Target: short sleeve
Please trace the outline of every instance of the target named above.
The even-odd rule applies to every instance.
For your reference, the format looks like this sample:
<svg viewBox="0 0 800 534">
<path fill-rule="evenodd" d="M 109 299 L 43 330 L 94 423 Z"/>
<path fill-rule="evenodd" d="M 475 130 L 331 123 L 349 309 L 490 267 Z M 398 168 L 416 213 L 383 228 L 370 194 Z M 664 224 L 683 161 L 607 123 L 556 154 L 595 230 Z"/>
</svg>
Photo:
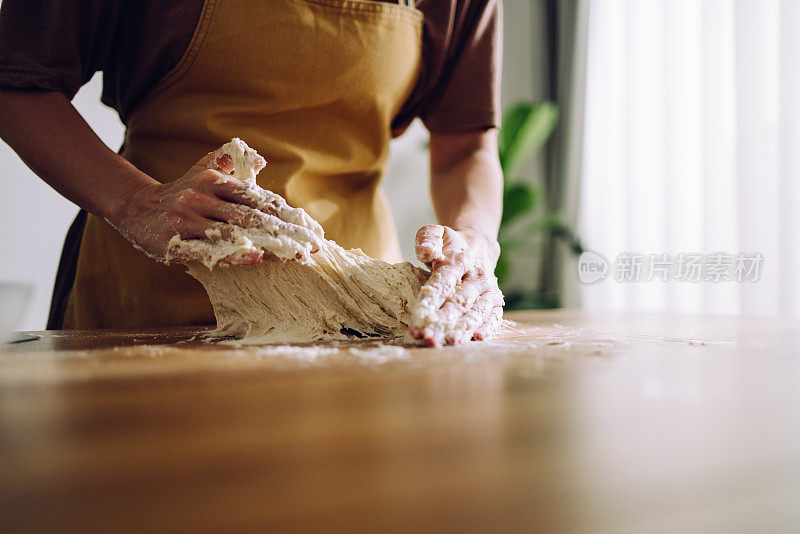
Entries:
<svg viewBox="0 0 800 534">
<path fill-rule="evenodd" d="M 101 70 L 113 57 L 114 40 L 123 0 L 3 0 L 0 6 L 0 87 L 23 89 L 37 89 L 63 92 L 71 99 L 96 71 Z"/>
<path fill-rule="evenodd" d="M 491 128 L 499 126 L 499 101 L 502 54 L 502 9 L 500 0 L 473 0 L 465 3 L 465 8 L 456 11 L 451 29 L 452 34 L 443 66 L 430 96 L 420 116 L 427 128 L 433 132 Z"/>
</svg>

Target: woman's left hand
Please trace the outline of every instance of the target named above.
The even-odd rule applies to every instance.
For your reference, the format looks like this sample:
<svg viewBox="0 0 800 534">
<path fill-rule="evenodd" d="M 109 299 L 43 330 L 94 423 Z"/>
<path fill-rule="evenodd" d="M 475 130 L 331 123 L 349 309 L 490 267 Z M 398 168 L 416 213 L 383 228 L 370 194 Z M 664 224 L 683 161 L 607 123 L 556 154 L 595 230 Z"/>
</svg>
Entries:
<svg viewBox="0 0 800 534">
<path fill-rule="evenodd" d="M 431 276 L 420 290 L 416 304 L 412 308 L 411 333 L 414 338 L 424 340 L 430 347 L 485 339 L 499 328 L 502 317 L 503 296 L 499 288 L 494 272 L 500 249 L 498 242 L 472 230 L 457 231 L 443 225 L 426 225 L 418 231 L 415 242 L 415 250 L 418 259 L 431 267 Z"/>
</svg>

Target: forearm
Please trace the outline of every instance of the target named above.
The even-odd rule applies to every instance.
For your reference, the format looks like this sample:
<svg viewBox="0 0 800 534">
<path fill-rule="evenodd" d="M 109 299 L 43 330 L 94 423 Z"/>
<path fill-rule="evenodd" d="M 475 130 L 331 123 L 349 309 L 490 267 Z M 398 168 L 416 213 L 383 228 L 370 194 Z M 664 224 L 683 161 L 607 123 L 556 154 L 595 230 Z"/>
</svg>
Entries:
<svg viewBox="0 0 800 534">
<path fill-rule="evenodd" d="M 415 244 L 417 259 L 429 265 L 432 273 L 421 290 L 411 316 L 410 329 L 412 336 L 431 345 L 451 344 L 484 339 L 499 328 L 502 318 L 503 297 L 494 274 L 500 250 L 497 238 L 501 218 L 503 180 L 497 152 L 497 134 L 495 130 L 431 135 L 431 192 L 439 225 L 425 225 L 416 233 Z"/>
<path fill-rule="evenodd" d="M 431 192 L 435 211 L 439 223 L 460 231 L 471 230 L 490 240 L 496 240 L 502 212 L 502 173 L 498 159 L 496 130 L 475 132 L 431 135 Z"/>
<path fill-rule="evenodd" d="M 106 146 L 91 129 L 63 94 L 54 92 L 0 90 L 0 136 L 36 174 L 61 194 L 89 212 L 114 222 L 133 193 L 142 187 L 156 182 Z"/>
</svg>

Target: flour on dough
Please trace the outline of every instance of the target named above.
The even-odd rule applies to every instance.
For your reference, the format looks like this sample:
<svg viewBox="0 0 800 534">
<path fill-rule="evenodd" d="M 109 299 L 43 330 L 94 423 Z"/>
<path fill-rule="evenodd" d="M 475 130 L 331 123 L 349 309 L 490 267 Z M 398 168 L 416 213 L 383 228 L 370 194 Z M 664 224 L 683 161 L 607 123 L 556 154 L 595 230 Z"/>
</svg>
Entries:
<svg viewBox="0 0 800 534">
<path fill-rule="evenodd" d="M 216 336 L 243 337 L 254 342 L 272 342 L 291 343 L 370 336 L 389 337 L 406 337 L 411 316 L 409 309 L 421 285 L 427 277 L 427 272 L 408 263 L 393 265 L 369 258 L 359 251 L 346 250 L 332 242 L 327 242 L 305 263 L 267 256 L 257 265 L 207 268 L 201 264 L 190 264 L 188 272 L 203 284 L 212 302 L 217 320 Z"/>
<path fill-rule="evenodd" d="M 248 185 L 248 194 L 270 218 L 260 228 L 237 228 L 230 236 L 210 231 L 209 241 L 183 240 L 177 235 L 171 240 L 168 253 L 172 259 L 191 257 L 202 259 L 188 264 L 188 272 L 202 283 L 209 295 L 217 320 L 217 328 L 212 335 L 237 337 L 253 343 L 292 343 L 360 337 L 396 337 L 410 339 L 408 332 L 412 303 L 430 272 L 407 263 L 391 264 L 368 257 L 360 249 L 346 250 L 334 242 L 325 239 L 321 226 L 302 209 L 289 206 L 283 198 L 256 185 L 254 167 L 261 157 L 238 138 L 216 151 L 215 158 L 227 153 L 234 162 L 234 176 Z M 263 261 L 254 265 L 227 266 L 222 260 L 261 250 L 266 251 Z"/>
<path fill-rule="evenodd" d="M 366 337 L 390 337 L 410 341 L 409 324 L 413 321 L 427 336 L 450 337 L 458 342 L 469 341 L 474 331 L 486 321 L 488 337 L 500 329 L 503 309 L 495 307 L 488 320 L 473 309 L 460 313 L 440 314 L 434 288 L 423 285 L 431 273 L 407 262 L 391 264 L 368 257 L 360 249 L 346 250 L 334 242 L 325 239 L 322 227 L 302 209 L 289 206 L 283 197 L 259 187 L 255 181 L 256 174 L 264 165 L 264 159 L 239 139 L 234 139 L 213 153 L 215 162 L 223 157 L 230 157 L 234 167 L 233 176 L 247 185 L 246 197 L 263 213 L 256 229 L 220 225 L 207 231 L 207 240 L 184 240 L 175 234 L 168 246 L 167 259 L 187 263 L 189 273 L 203 284 L 209 296 L 218 322 L 213 336 L 243 338 L 246 343 L 293 343 Z M 263 261 L 253 265 L 230 265 L 232 259 L 263 254 Z"/>
<path fill-rule="evenodd" d="M 211 270 L 222 259 L 230 262 L 240 256 L 267 251 L 276 257 L 285 260 L 295 260 L 309 263 L 311 253 L 319 248 L 324 240 L 323 228 L 302 209 L 290 207 L 282 196 L 258 187 L 255 180 L 257 172 L 265 163 L 262 157 L 237 137 L 214 152 L 214 161 L 223 156 L 230 156 L 234 166 L 233 176 L 247 186 L 246 197 L 257 204 L 265 215 L 264 220 L 258 228 L 232 227 L 220 224 L 206 231 L 207 240 L 184 240 L 177 234 L 168 242 L 167 261 L 182 261 L 186 258 L 198 259 Z"/>
</svg>

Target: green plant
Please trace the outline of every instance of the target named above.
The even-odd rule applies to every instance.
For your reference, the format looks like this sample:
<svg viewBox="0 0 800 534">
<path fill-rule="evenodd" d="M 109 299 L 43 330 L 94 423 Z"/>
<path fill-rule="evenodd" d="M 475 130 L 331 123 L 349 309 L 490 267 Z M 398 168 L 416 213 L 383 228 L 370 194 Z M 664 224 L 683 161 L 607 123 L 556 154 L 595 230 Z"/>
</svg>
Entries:
<svg viewBox="0 0 800 534">
<path fill-rule="evenodd" d="M 546 143 L 558 122 L 559 113 L 555 104 L 551 102 L 536 103 L 519 103 L 505 113 L 498 138 L 499 157 L 504 177 L 503 212 L 499 235 L 501 253 L 495 273 L 501 285 L 508 281 L 513 257 L 523 252 L 531 242 L 530 236 L 534 234 L 549 234 L 565 240 L 574 253 L 580 254 L 583 250 L 579 241 L 556 213 L 546 213 L 539 217 L 532 217 L 544 200 L 543 190 L 519 178 L 518 174 L 523 165 Z M 528 306 L 535 305 L 538 299 L 516 295 L 516 300 L 522 300 Z M 547 301 L 537 307 L 549 305 Z"/>
</svg>

